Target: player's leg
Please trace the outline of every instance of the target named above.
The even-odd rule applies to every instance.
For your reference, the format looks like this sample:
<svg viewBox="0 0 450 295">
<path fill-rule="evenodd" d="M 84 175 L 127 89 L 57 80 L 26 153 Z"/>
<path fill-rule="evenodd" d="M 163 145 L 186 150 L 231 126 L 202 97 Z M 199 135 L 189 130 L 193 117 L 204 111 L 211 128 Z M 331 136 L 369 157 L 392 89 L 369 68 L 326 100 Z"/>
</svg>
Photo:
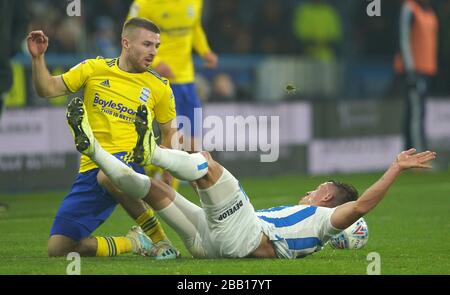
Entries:
<svg viewBox="0 0 450 295">
<path fill-rule="evenodd" d="M 171 84 L 176 103 L 176 110 L 179 123 L 189 119 L 189 126 L 179 126 L 181 131 L 183 134 L 184 142 L 183 146 L 184 150 L 190 152 L 199 151 L 202 149 L 199 138 L 202 136 L 202 125 L 201 127 L 202 118 L 195 118 L 196 110 L 201 110 L 201 104 L 195 90 L 195 83 L 188 83 L 186 84 Z"/>
<path fill-rule="evenodd" d="M 204 257 L 204 253 L 201 241 L 198 237 L 198 232 L 197 227 L 200 225 L 206 225 L 205 218 L 201 208 L 189 202 L 162 181 L 152 181 L 146 176 L 141 175 L 133 170 L 114 156 L 106 152 L 95 140 L 88 124 L 86 116 L 82 116 L 81 120 L 74 120 L 74 115 L 79 117 L 83 113 L 78 106 L 76 111 L 71 108 L 71 102 L 68 112 L 68 121 L 74 135 L 77 149 L 91 158 L 117 187 L 124 193 L 134 198 L 139 199 L 145 198 L 145 201 L 157 210 L 160 214 L 179 234 L 192 254 L 198 257 Z M 166 249 L 155 244 L 155 249 Z M 202 163 L 206 164 L 206 160 L 203 158 Z M 165 252 L 164 256 L 172 254 Z"/>
<path fill-rule="evenodd" d="M 144 197 L 144 201 L 154 208 L 161 217 L 179 234 L 186 246 L 193 255 L 197 257 L 204 257 L 203 248 L 198 238 L 198 227 L 201 222 L 205 223 L 201 208 L 193 204 L 186 200 L 169 186 L 160 180 L 149 180 L 151 184 L 148 194 Z M 159 244 L 155 244 L 154 248 L 151 252 L 152 256 L 156 256 L 157 259 L 167 259 L 178 255 L 175 249 L 164 240 Z M 107 161 L 111 162 L 106 165 L 97 164 L 104 167 L 107 174 L 109 169 L 125 172 L 122 166 L 125 165 L 129 171 L 127 171 L 128 177 L 132 176 L 139 177 L 139 174 L 127 166 L 118 159 L 112 155 Z M 140 194 L 131 194 L 134 198 L 139 199 Z M 94 151 L 97 153 L 102 150 L 100 146 Z"/>
<path fill-rule="evenodd" d="M 259 220 L 249 199 L 237 180 L 233 175 L 217 162 L 213 160 L 209 153 L 201 152 L 208 161 L 207 173 L 196 181 L 199 195 L 203 209 L 198 208 L 194 214 L 185 214 L 191 210 L 182 208 L 191 204 L 178 194 L 174 195 L 163 191 L 158 191 L 154 181 L 151 186 L 148 201 L 165 221 L 182 237 L 191 253 L 197 257 L 247 257 L 257 249 L 263 237 Z M 198 238 L 192 239 L 193 233 L 190 227 L 195 228 Z M 199 221 L 191 220 L 201 215 Z M 185 217 L 187 221 L 182 221 Z"/>
<path fill-rule="evenodd" d="M 172 259 L 178 257 L 178 252 L 168 240 L 150 208 L 146 208 L 140 200 L 147 195 L 150 185 L 150 181 L 148 177 L 143 175 L 143 171 L 142 167 L 132 164 L 135 170 L 142 170 L 141 173 L 137 173 L 132 169 L 114 156 L 106 152 L 96 141 L 90 128 L 82 100 L 78 98 L 74 98 L 69 104 L 67 114 L 68 122 L 74 137 L 77 149 L 82 153 L 90 157 L 102 170 L 115 186 L 120 189 L 115 189 L 110 182 L 108 189 L 121 199 L 123 204 L 128 207 L 128 211 L 134 213 L 133 217 L 144 229 L 149 234 L 156 239 L 154 245 L 157 250 L 152 252 L 156 259 Z M 102 180 L 104 187 L 108 185 L 104 176 Z M 136 199 L 130 201 L 130 197 Z"/>
<path fill-rule="evenodd" d="M 80 252 L 81 255 L 92 256 L 115 256 L 120 254 L 129 252 L 142 253 L 148 253 L 153 246 L 150 240 L 143 232 L 139 232 L 139 229 L 132 229 L 126 237 L 91 237 L 92 232 L 100 226 L 111 214 L 115 208 L 117 202 L 109 196 L 108 192 L 98 184 L 97 178 L 98 168 L 78 174 L 70 192 L 63 201 L 55 218 L 51 231 L 48 250 L 50 256 L 58 256 L 75 251 Z M 84 131 L 91 131 L 86 121 L 80 120 L 85 111 L 84 108 L 79 108 L 81 100 L 76 98 L 69 104 L 68 119 L 76 140 L 77 148 L 89 148 L 89 138 Z"/>
<path fill-rule="evenodd" d="M 428 77 L 425 75 L 419 75 L 417 83 L 417 94 L 416 101 L 414 101 L 413 110 L 414 115 L 412 124 L 417 124 L 414 129 L 413 142 L 415 148 L 419 151 L 427 151 L 427 142 L 425 134 L 425 122 L 426 106 L 425 102 L 427 97 L 428 85 Z"/>
<path fill-rule="evenodd" d="M 48 244 L 48 256 L 51 257 L 57 257 L 67 255 L 67 253 L 74 252 L 76 248 L 78 243 L 74 240 L 71 238 L 64 235 L 54 234 L 49 237 Z M 86 257 L 87 256 L 94 256 L 90 253 L 87 253 Z M 82 255 L 86 253 L 82 253 L 78 252 L 81 256 Z M 86 252 L 94 252 L 89 250 Z M 92 249 L 95 250 L 94 246 Z"/>
<path fill-rule="evenodd" d="M 206 232 L 207 225 L 204 210 L 186 199 L 161 180 L 151 179 L 152 184 L 148 195 L 144 199 L 158 214 L 179 236 L 189 251 L 194 257 L 201 258 L 210 257 L 208 243 L 208 239 L 202 236 L 202 232 Z"/>
<path fill-rule="evenodd" d="M 257 249 L 261 242 L 263 235 L 259 219 L 256 215 L 253 205 L 237 179 L 227 170 L 217 162 L 206 152 L 201 152 L 208 161 L 208 172 L 201 178 L 196 181 L 198 192 L 207 220 L 208 227 L 210 230 L 209 236 L 213 242 L 213 246 L 220 257 L 240 258 L 247 257 Z"/>
<path fill-rule="evenodd" d="M 72 251 L 80 254 L 80 256 L 86 256 L 109 257 L 131 252 L 146 256 L 151 256 L 151 251 L 153 248 L 148 240 L 144 236 L 146 235 L 141 232 L 137 228 L 133 228 L 126 236 L 120 237 L 86 237 L 79 241 L 76 241 L 69 237 L 62 235 L 51 235 L 48 241 L 48 253 L 49 257 L 58 257 L 65 256 Z M 146 243 L 145 247 L 141 245 Z"/>
<path fill-rule="evenodd" d="M 141 121 L 136 119 L 136 128 L 138 135 L 138 139 L 135 149 L 135 161 L 143 163 L 151 163 L 162 167 L 183 180 L 196 181 L 200 198 L 207 223 L 208 232 L 206 240 L 211 241 L 213 255 L 224 257 L 246 257 L 258 247 L 262 237 L 261 226 L 249 199 L 234 176 L 213 159 L 208 152 L 189 154 L 185 152 L 160 148 L 156 145 L 151 130 L 146 123 L 152 121 L 149 119 Z M 142 120 L 144 112 L 149 117 L 143 105 L 138 108 L 138 115 Z M 242 224 L 247 225 L 242 229 Z"/>
<path fill-rule="evenodd" d="M 147 183 L 143 183 L 139 184 L 142 179 L 140 174 L 134 171 L 114 156 L 109 154 L 101 148 L 98 144 L 92 154 L 92 158 L 108 176 L 113 175 L 113 177 L 109 177 L 112 182 L 117 181 L 116 185 L 119 189 L 127 179 L 133 178 L 137 178 L 136 180 L 130 179 L 137 185 L 142 185 L 149 188 L 146 196 L 142 196 L 141 189 L 130 189 L 129 185 L 125 185 L 126 194 L 138 200 L 144 198 L 146 202 L 158 209 L 162 210 L 161 215 L 180 235 L 188 248 L 193 253 L 198 253 L 194 255 L 200 256 L 202 248 L 198 246 L 198 239 L 196 239 L 197 232 L 195 224 L 198 223 L 188 222 L 189 218 L 198 218 L 203 215 L 197 213 L 193 214 L 191 209 L 188 213 L 184 214 L 179 206 L 168 206 L 173 203 L 174 197 L 178 195 L 167 185 L 161 181 L 156 180 L 154 185 L 147 176 Z M 163 240 L 160 244 L 156 243 L 154 248 L 157 252 L 150 252 L 158 258 L 163 259 L 174 258 L 179 256 L 175 248 Z M 152 199 L 147 195 L 154 195 L 160 199 Z M 117 191 L 118 195 L 123 192 Z M 195 209 L 199 209 L 197 206 Z"/>
<path fill-rule="evenodd" d="M 181 179 L 195 181 L 198 188 L 199 195 L 206 218 L 208 231 L 206 240 L 211 242 L 211 252 L 214 256 L 227 257 L 246 257 L 258 248 L 263 236 L 261 226 L 249 199 L 234 176 L 218 163 L 206 152 L 191 154 L 181 151 L 177 151 L 159 148 L 154 141 L 151 130 L 146 129 L 147 125 L 138 123 L 136 129 L 139 137 L 135 150 L 141 152 L 135 159 L 154 164 L 166 169 Z M 139 108 L 138 113 L 144 109 Z M 246 225 L 242 229 L 242 224 Z"/>
<path fill-rule="evenodd" d="M 424 128 L 426 89 L 427 84 L 426 77 L 419 75 L 415 84 L 407 84 L 407 92 L 405 104 L 404 129 L 405 139 L 405 149 L 415 148 L 419 151 L 426 151 L 426 140 Z"/>
<path fill-rule="evenodd" d="M 151 120 L 150 113 L 146 109 L 145 105 L 141 105 L 137 111 L 137 118 L 135 122 L 136 130 L 138 134 L 138 138 L 137 143 L 134 149 L 134 159 L 138 164 L 145 165 L 152 164 L 166 169 L 176 177 L 182 180 L 191 181 L 195 181 L 199 189 L 206 189 L 214 185 L 222 176 L 224 169 L 220 164 L 213 160 L 210 154 L 206 152 L 199 152 L 190 154 L 184 151 L 174 150 L 161 148 L 156 144 L 150 124 Z"/>
<path fill-rule="evenodd" d="M 195 181 L 199 189 L 206 189 L 214 185 L 222 176 L 224 169 L 220 164 L 213 160 L 209 153 L 203 152 L 190 154 L 183 151 L 159 148 L 156 144 L 149 122 L 151 122 L 150 114 L 146 109 L 145 105 L 141 105 L 138 109 L 137 114 L 137 119 L 135 123 L 138 136 L 138 140 L 135 149 L 134 159 L 141 165 L 152 164 L 166 169 L 176 177 L 182 180 Z M 204 200 L 208 203 L 215 203 L 221 200 Z"/>
<path fill-rule="evenodd" d="M 148 122 L 152 122 L 151 115 L 144 104 L 138 107 L 135 123 L 136 130 L 138 135 L 138 139 L 135 147 L 133 151 L 133 156 L 135 163 L 144 166 L 150 165 L 150 164 L 158 166 L 169 171 L 173 176 L 182 180 L 190 181 L 194 181 L 200 178 L 206 174 L 208 169 L 208 163 L 204 156 L 200 153 L 196 153 L 190 154 L 183 151 L 168 149 L 163 149 L 157 145 L 154 137 L 151 124 Z"/>
<path fill-rule="evenodd" d="M 134 171 L 124 163 L 116 164 L 116 160 L 114 156 L 105 151 L 96 141 L 90 128 L 83 102 L 80 98 L 76 97 L 68 104 L 67 115 L 67 120 L 71 131 L 74 138 L 76 147 L 79 152 L 87 156 L 98 165 L 101 169 L 115 185 L 119 187 L 122 192 L 136 198 L 141 199 L 146 196 L 150 186 L 149 178 L 145 175 L 134 173 Z"/>
<path fill-rule="evenodd" d="M 97 179 L 100 185 L 106 189 L 109 193 L 114 198 L 120 203 L 125 210 L 151 239 L 153 243 L 157 243 L 163 240 L 169 240 L 165 233 L 159 221 L 156 217 L 152 209 L 148 205 L 147 203 L 140 199 L 132 198 L 125 194 L 116 187 L 102 171 L 100 171 L 97 176 Z"/>
<path fill-rule="evenodd" d="M 138 229 L 132 229 L 127 236 L 111 237 L 91 237 L 92 232 L 100 226 L 111 214 L 115 208 L 117 202 L 110 197 L 106 191 L 97 184 L 96 176 L 98 168 L 84 173 L 79 173 L 73 186 L 70 193 L 65 197 L 57 213 L 53 223 L 48 244 L 48 252 L 49 256 L 60 256 L 65 255 L 70 252 L 77 252 L 84 256 L 115 256 L 124 253 L 133 252 L 137 254 L 150 254 L 153 247 L 151 241 L 143 232 L 139 232 Z"/>
</svg>

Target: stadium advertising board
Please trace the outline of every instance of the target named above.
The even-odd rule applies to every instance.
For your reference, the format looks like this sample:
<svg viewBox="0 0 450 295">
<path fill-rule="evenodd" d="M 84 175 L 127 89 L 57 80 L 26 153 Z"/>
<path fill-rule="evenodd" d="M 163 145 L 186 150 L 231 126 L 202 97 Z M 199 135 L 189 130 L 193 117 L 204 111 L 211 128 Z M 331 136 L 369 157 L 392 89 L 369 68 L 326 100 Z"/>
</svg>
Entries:
<svg viewBox="0 0 450 295">
<path fill-rule="evenodd" d="M 326 101 L 314 103 L 314 138 L 335 138 L 392 134 L 401 134 L 402 128 L 403 100 L 393 100 L 388 103 L 384 101 L 344 101 L 340 102 L 334 101 Z"/>
<path fill-rule="evenodd" d="M 61 188 L 70 184 L 76 171 L 79 156 L 74 148 L 72 139 L 65 121 L 65 108 L 42 108 L 40 109 L 9 109 L 3 114 L 0 124 L 0 186 L 2 191 Z"/>
<path fill-rule="evenodd" d="M 428 139 L 432 142 L 443 142 L 447 143 L 447 146 L 450 145 L 450 99 L 439 99 L 430 99 L 427 104 L 426 128 L 426 132 Z"/>
<path fill-rule="evenodd" d="M 342 139 L 317 139 L 312 141 L 309 146 L 308 153 L 308 172 L 314 174 L 319 174 L 347 172 L 372 171 L 382 170 L 389 166 L 397 154 L 402 150 L 403 142 L 401 136 L 397 135 L 391 136 L 381 136 L 365 137 Z"/>
</svg>

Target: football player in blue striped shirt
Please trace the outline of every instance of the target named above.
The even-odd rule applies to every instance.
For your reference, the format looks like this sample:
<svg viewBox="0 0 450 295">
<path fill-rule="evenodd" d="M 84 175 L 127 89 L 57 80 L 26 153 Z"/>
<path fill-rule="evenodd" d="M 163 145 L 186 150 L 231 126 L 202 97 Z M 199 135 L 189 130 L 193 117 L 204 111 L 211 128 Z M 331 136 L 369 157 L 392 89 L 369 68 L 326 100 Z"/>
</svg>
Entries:
<svg viewBox="0 0 450 295">
<path fill-rule="evenodd" d="M 206 152 L 189 154 L 182 151 L 161 148 L 156 144 L 151 128 L 150 113 L 143 104 L 138 108 L 135 126 L 139 137 L 134 152 L 134 161 L 141 165 L 153 164 L 167 170 L 177 178 L 188 181 L 195 181 L 202 206 L 198 206 L 189 201 L 161 181 L 136 173 L 101 147 L 90 132 L 85 112 L 79 112 L 84 127 L 81 131 L 84 137 L 89 139 L 89 146 L 84 150 L 80 151 L 94 161 L 120 189 L 129 195 L 144 199 L 159 215 L 163 220 L 177 232 L 192 256 L 199 258 L 240 258 L 247 257 L 270 258 L 299 258 L 320 250 L 325 243 L 334 235 L 345 229 L 372 210 L 383 198 L 389 188 L 402 171 L 411 168 L 432 168 L 428 162 L 436 158 L 436 153 L 429 151 L 418 153 L 413 149 L 401 152 L 382 177 L 369 188 L 358 199 L 356 190 L 350 186 L 331 181 L 322 184 L 302 198 L 297 205 L 285 206 L 256 211 L 237 179 Z"/>
</svg>

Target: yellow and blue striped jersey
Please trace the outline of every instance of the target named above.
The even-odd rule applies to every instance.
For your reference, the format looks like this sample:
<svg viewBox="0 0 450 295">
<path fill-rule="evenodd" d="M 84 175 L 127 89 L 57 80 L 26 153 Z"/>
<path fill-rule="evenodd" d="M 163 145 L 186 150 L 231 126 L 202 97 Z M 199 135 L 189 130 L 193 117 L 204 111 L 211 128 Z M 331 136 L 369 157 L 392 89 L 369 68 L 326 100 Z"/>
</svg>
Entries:
<svg viewBox="0 0 450 295">
<path fill-rule="evenodd" d="M 135 0 L 132 5 L 129 13 L 128 18 L 137 17 L 143 17 L 148 19 L 155 23 L 161 30 L 160 38 L 161 42 L 157 55 L 153 62 L 153 67 L 162 61 L 170 66 L 175 77 L 171 79 L 171 83 L 190 83 L 194 81 L 194 67 L 192 57 L 192 47 L 201 56 L 211 51 L 205 34 L 201 24 L 201 19 L 203 0 Z"/>
<path fill-rule="evenodd" d="M 108 59 L 99 58 L 85 60 L 72 68 L 61 76 L 69 91 L 75 92 L 84 87 L 84 101 L 90 125 L 96 138 L 101 146 L 110 153 L 125 152 L 130 152 L 136 143 L 137 135 L 133 124 L 138 106 L 146 103 L 154 118 L 160 123 L 167 123 L 176 117 L 175 103 L 171 88 L 167 79 L 162 78 L 151 70 L 141 73 L 129 73 L 120 69 L 118 65 L 118 58 Z M 80 172 L 84 172 L 97 167 L 89 158 L 83 155 L 80 164 Z"/>
</svg>

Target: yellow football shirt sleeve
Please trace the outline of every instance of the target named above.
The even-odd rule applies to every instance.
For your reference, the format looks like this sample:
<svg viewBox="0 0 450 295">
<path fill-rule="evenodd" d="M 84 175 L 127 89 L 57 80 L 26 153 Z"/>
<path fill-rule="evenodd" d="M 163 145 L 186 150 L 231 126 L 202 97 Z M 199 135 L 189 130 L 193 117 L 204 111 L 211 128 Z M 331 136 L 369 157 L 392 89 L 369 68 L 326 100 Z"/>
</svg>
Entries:
<svg viewBox="0 0 450 295">
<path fill-rule="evenodd" d="M 172 91 L 169 85 L 169 83 L 168 82 L 163 93 L 162 97 L 159 99 L 154 107 L 155 118 L 157 122 L 163 124 L 168 122 L 175 118 L 176 118 L 175 101 Z"/>
<path fill-rule="evenodd" d="M 73 67 L 68 71 L 66 73 L 62 74 L 62 78 L 65 84 L 69 91 L 73 93 L 77 91 L 84 86 L 90 76 L 93 72 L 94 60 L 92 59 L 88 59 L 78 64 Z"/>
<path fill-rule="evenodd" d="M 202 8 L 200 8 L 200 14 L 199 19 L 195 26 L 193 30 L 193 46 L 197 53 L 201 56 L 205 55 L 207 53 L 211 52 L 211 50 L 208 44 L 207 38 L 202 26 L 201 20 L 202 16 Z"/>
</svg>

